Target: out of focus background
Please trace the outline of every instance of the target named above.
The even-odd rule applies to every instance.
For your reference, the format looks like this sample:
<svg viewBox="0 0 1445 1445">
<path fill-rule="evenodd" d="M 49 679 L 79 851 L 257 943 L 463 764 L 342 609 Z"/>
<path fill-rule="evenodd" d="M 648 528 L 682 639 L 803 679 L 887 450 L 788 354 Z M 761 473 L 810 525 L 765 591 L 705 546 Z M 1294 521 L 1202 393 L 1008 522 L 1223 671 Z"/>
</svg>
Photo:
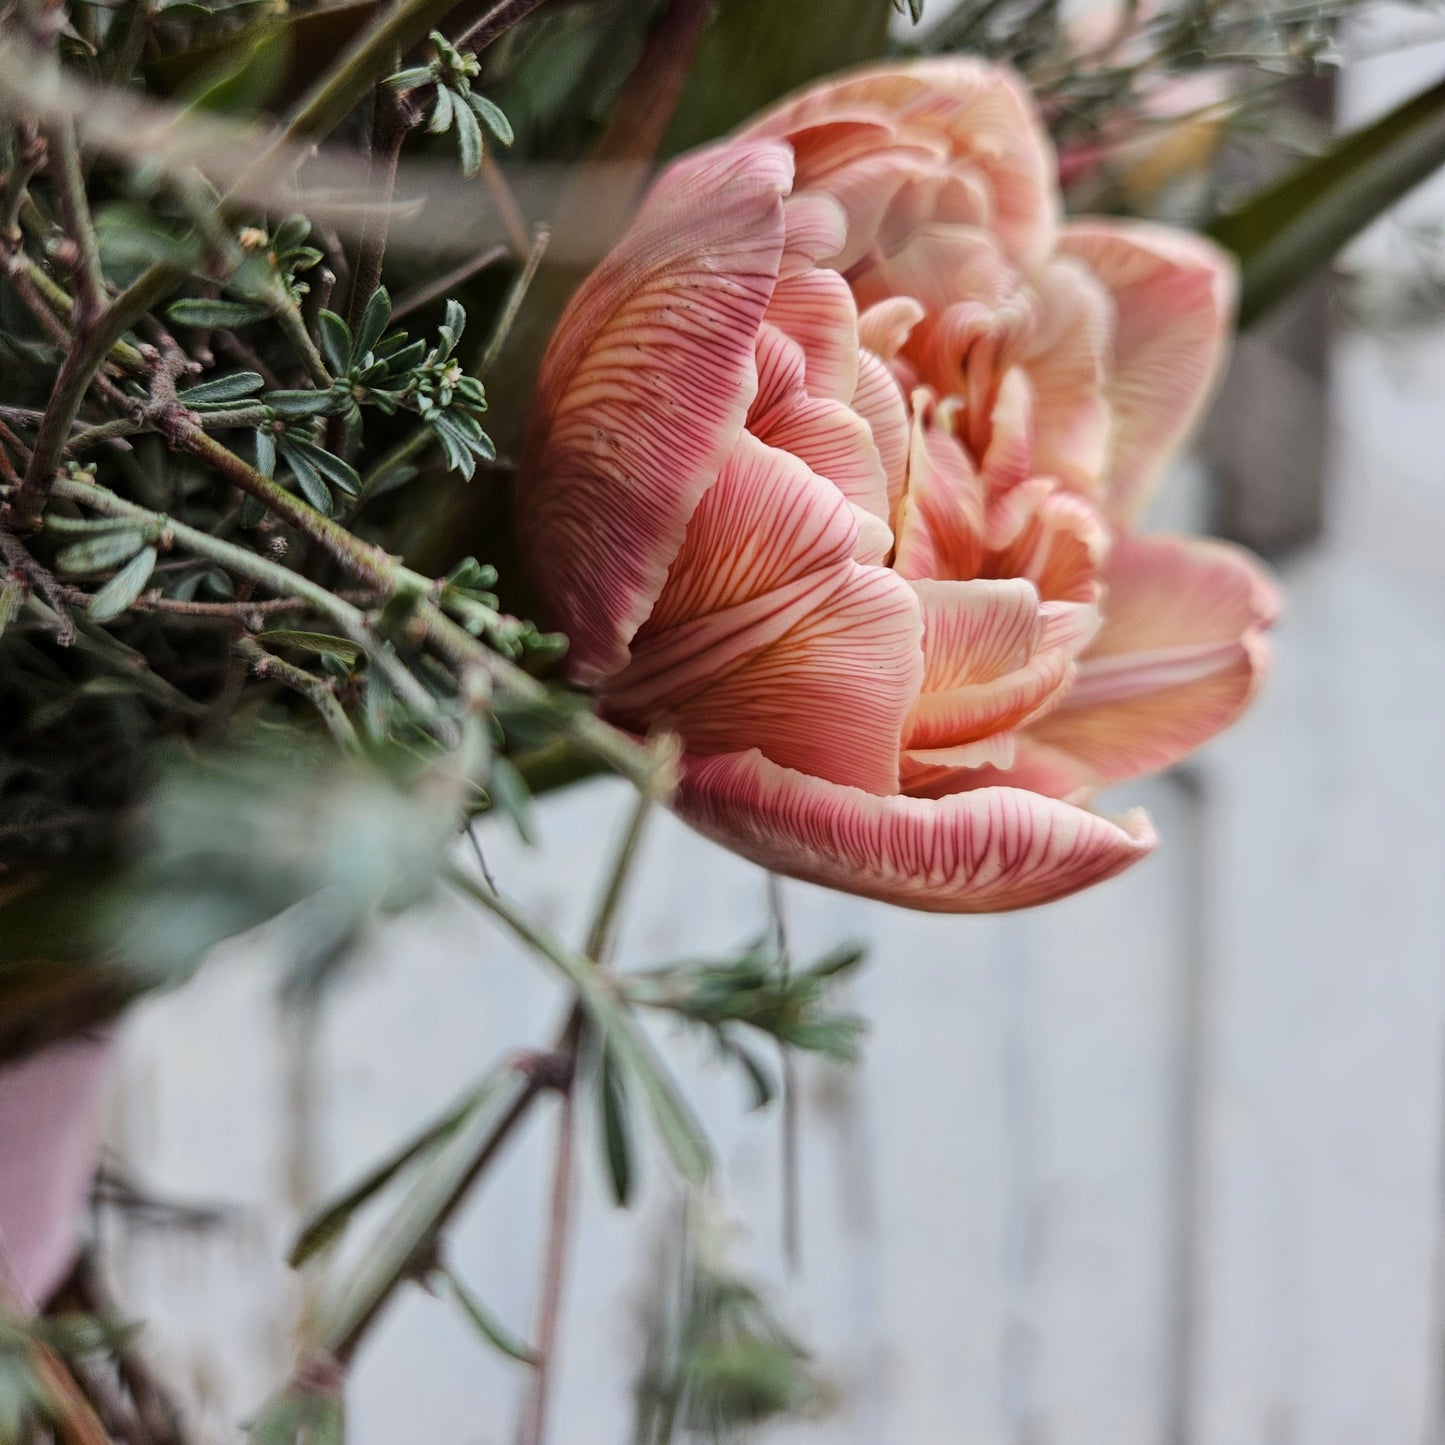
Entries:
<svg viewBox="0 0 1445 1445">
<path fill-rule="evenodd" d="M 1249 338 L 1196 460 L 1176 477 L 1154 520 L 1222 530 L 1269 552 L 1288 592 L 1273 678 L 1245 722 L 1185 767 L 1117 799 L 1148 806 L 1164 840 L 1156 856 L 1122 878 L 1072 900 L 1009 918 L 931 919 L 789 883 L 782 892 L 789 934 L 801 955 L 856 936 L 871 950 L 849 1001 L 870 1023 L 859 1066 L 799 1065 L 794 1129 L 780 1106 L 750 1114 L 737 1075 L 690 1055 L 683 1075 L 719 1149 L 722 1193 L 714 1228 L 812 1354 L 826 1389 L 813 1417 L 766 1436 L 832 1445 L 1407 1445 L 1445 1440 L 1442 1056 L 1445 1050 L 1445 512 L 1445 186 L 1424 187 L 1350 252 L 1345 275 Z M 144 1004 L 122 1027 L 123 1073 L 108 1116 L 110 1167 L 148 1195 L 196 1210 L 186 1230 L 145 1210 L 104 1211 L 103 1257 L 125 1311 L 145 1320 L 153 1359 L 194 1399 L 218 1443 L 288 1370 L 308 1300 L 282 1261 L 299 1219 L 445 1102 L 500 1048 L 545 1034 L 564 1001 L 479 914 L 448 897 L 373 935 L 362 961 L 318 1015 L 300 1017 L 277 1004 L 274 950 L 263 933 L 179 993 Z M 641 1227 L 611 1208 L 598 1159 L 586 1154 L 558 1377 L 554 1439 L 583 1445 L 629 1439 L 633 1388 L 659 1298 L 659 1252 L 679 1204 L 661 1160 L 642 1160 Z M 389 1315 L 361 1355 L 349 1400 L 352 1438 L 363 1445 L 501 1445 L 528 1374 L 460 1329 L 453 1313 L 417 1289 Z M 685 955 L 740 944 L 766 908 L 764 875 L 661 817 L 649 832 L 619 957 Z M 575 937 L 628 800 L 625 784 L 599 780 L 543 801 L 537 851 L 500 823 L 479 832 L 490 870 L 526 906 Z M 542 1109 L 453 1235 L 451 1261 L 506 1323 L 529 1330 L 541 1258 L 550 1118 Z M 1332 100 L 1342 126 L 1364 123 L 1440 75 L 1439 17 L 1411 8 L 1360 29 Z"/>
</svg>

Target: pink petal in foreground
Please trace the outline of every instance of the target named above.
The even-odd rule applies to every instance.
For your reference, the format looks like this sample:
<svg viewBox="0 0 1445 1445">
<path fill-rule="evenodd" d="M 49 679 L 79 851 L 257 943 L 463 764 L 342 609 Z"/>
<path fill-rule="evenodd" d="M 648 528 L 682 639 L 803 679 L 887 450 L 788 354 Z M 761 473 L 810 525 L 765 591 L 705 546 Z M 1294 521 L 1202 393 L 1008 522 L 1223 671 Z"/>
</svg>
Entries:
<svg viewBox="0 0 1445 1445">
<path fill-rule="evenodd" d="M 759 326 L 774 291 L 784 240 L 783 198 L 792 182 L 792 157 L 781 144 L 732 144 L 685 157 L 657 180 L 633 226 L 572 300 L 548 349 L 528 427 L 517 499 L 518 533 L 525 564 L 542 589 L 548 619 L 569 636 L 568 673 L 579 683 L 593 683 L 624 665 L 630 640 L 653 606 L 695 507 L 733 449 L 756 388 L 754 348 Z"/>
<path fill-rule="evenodd" d="M 1269 663 L 1265 632 L 1279 611 L 1277 591 L 1262 567 L 1244 550 L 1206 539 L 1154 535 L 1116 539 L 1104 572 L 1106 625 L 1080 662 L 1077 680 L 1057 710 L 1029 727 L 1029 735 L 1077 761 L 1096 787 L 1153 772 L 1177 762 L 1236 719 L 1250 701 Z"/>
<path fill-rule="evenodd" d="M 1223 251 L 1197 235 L 1135 221 L 1088 220 L 1066 225 L 1061 236 L 1061 252 L 1082 261 L 1111 293 L 1117 313 L 1114 355 L 1107 394 L 1115 419 L 1106 513 L 1115 524 L 1128 525 L 1143 511 L 1161 467 L 1191 431 L 1211 393 L 1226 354 L 1234 307 L 1235 265 Z"/>
<path fill-rule="evenodd" d="M 983 788 L 936 799 L 878 796 L 774 764 L 755 750 L 707 758 L 686 757 L 676 810 L 693 827 L 765 867 L 812 882 L 922 910 L 955 913 L 1005 911 L 1050 901 L 1115 875 L 1151 851 L 1157 837 L 1140 809 L 1114 821 L 1059 801 L 1009 787 Z"/>
</svg>

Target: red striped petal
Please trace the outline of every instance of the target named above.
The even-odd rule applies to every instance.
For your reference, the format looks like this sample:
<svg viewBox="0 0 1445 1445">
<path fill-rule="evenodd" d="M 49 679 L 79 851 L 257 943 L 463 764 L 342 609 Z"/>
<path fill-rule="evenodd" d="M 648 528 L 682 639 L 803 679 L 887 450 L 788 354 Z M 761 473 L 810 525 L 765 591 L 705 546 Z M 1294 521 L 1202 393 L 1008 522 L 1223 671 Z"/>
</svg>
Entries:
<svg viewBox="0 0 1445 1445">
<path fill-rule="evenodd" d="M 1002 911 L 1047 902 L 1108 878 L 1145 856 L 1155 844 L 1155 833 L 1141 810 L 1114 821 L 1038 794 L 1007 787 L 978 789 L 938 799 L 883 797 L 779 766 L 755 750 L 702 759 L 686 757 L 676 808 L 696 829 L 769 869 L 820 884 L 918 909 L 957 913 Z"/>
<path fill-rule="evenodd" d="M 543 595 L 549 619 L 570 637 L 569 672 L 579 682 L 592 683 L 623 666 L 633 634 L 650 613 L 697 504 L 734 447 L 756 387 L 754 341 L 775 286 L 784 238 L 783 198 L 791 183 L 791 154 L 780 144 L 733 144 L 688 156 L 662 174 L 626 236 L 584 284 L 565 313 L 542 366 L 517 489 L 518 532 L 524 559 Z"/>
</svg>

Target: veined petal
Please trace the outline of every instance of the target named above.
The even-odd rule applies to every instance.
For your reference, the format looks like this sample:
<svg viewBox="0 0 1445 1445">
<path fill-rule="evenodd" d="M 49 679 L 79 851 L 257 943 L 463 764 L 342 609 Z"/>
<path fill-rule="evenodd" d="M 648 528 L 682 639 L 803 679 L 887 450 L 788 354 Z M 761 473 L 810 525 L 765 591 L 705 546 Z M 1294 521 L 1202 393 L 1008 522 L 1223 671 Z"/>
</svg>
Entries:
<svg viewBox="0 0 1445 1445">
<path fill-rule="evenodd" d="M 927 317 L 939 316 L 955 303 L 973 301 L 990 310 L 1003 306 L 1018 293 L 1018 274 L 1000 250 L 996 237 L 983 229 L 949 226 L 920 231 L 894 255 L 858 271 L 851 279 L 859 310 L 863 312 L 892 298 L 911 298 L 921 304 Z M 927 337 L 915 333 L 913 349 Z"/>
<path fill-rule="evenodd" d="M 964 580 L 977 577 L 982 554 L 985 503 L 982 484 L 966 454 L 953 437 L 932 423 L 927 392 L 915 392 L 906 489 L 896 522 L 897 548 L 893 567 L 909 580 L 929 578 Z"/>
<path fill-rule="evenodd" d="M 1085 498 L 1064 490 L 1051 478 L 1031 478 L 996 499 L 989 507 L 985 530 L 989 569 L 996 575 L 1030 578 L 1045 599 L 1070 602 L 1096 602 L 1100 591 L 1099 576 L 1110 546 L 1110 534 L 1096 507 Z"/>
<path fill-rule="evenodd" d="M 798 456 L 814 472 L 832 482 L 854 504 L 873 515 L 886 528 L 891 514 L 887 478 L 870 423 L 846 403 L 810 395 L 804 388 L 805 363 L 801 347 L 765 322 L 758 341 L 759 394 L 747 418 L 747 429 L 766 444 Z"/>
<path fill-rule="evenodd" d="M 1226 253 L 1197 235 L 1135 221 L 1089 220 L 1065 226 L 1060 250 L 1084 263 L 1112 295 L 1117 316 L 1113 363 L 1107 393 L 1115 418 L 1106 512 L 1115 523 L 1126 526 L 1142 512 L 1162 466 L 1193 428 L 1211 394 L 1226 355 L 1234 306 L 1235 267 Z"/>
<path fill-rule="evenodd" d="M 852 554 L 857 530 L 845 497 L 794 456 L 770 446 L 744 431 L 719 477 L 695 511 L 649 620 L 638 636 L 636 651 L 643 651 L 650 640 L 691 619 L 709 616 L 779 590 L 809 574 L 837 567 Z"/>
<path fill-rule="evenodd" d="M 1119 873 L 1151 850 L 1157 838 L 1140 809 L 1114 821 L 1024 790 L 1004 787 L 971 790 L 935 800 L 900 796 L 882 797 L 777 765 L 754 750 L 706 758 L 686 757 L 675 808 L 691 826 L 767 868 L 816 883 L 918 909 L 957 913 L 1002 911 L 1050 901 Z"/>
<path fill-rule="evenodd" d="M 653 608 L 696 505 L 732 452 L 756 387 L 755 340 L 776 283 L 784 239 L 783 198 L 792 182 L 792 157 L 784 145 L 734 143 L 686 157 L 660 176 L 630 230 L 570 303 L 549 348 L 539 379 L 517 491 L 518 532 L 524 561 L 543 595 L 549 619 L 569 636 L 568 671 L 577 682 L 593 683 L 623 666 L 632 637 Z"/>
<path fill-rule="evenodd" d="M 904 490 L 910 430 L 902 389 L 886 365 L 873 351 L 861 350 L 859 360 L 859 380 L 851 402 L 852 408 L 868 424 L 884 473 L 888 518 L 893 517 Z"/>
<path fill-rule="evenodd" d="M 839 573 L 836 588 L 775 642 L 668 713 L 665 720 L 678 729 L 689 753 L 708 754 L 757 748 L 776 763 L 878 794 L 898 792 L 901 730 L 922 678 L 921 621 L 912 589 L 887 568 L 860 565 L 850 560 Z"/>
<path fill-rule="evenodd" d="M 1158 770 L 1177 762 L 1236 719 L 1252 697 L 1269 663 L 1265 631 L 1278 613 L 1278 595 L 1272 580 L 1249 554 L 1228 544 L 1197 538 L 1148 536 L 1116 538 L 1105 571 L 1107 623 L 1080 663 L 1077 681 L 1059 708 L 1030 727 L 1032 737 L 1079 760 L 1099 786 Z"/>
<path fill-rule="evenodd" d="M 779 279 L 768 305 L 764 319 L 798 344 L 804 353 L 807 390 L 813 395 L 846 402 L 857 386 L 859 346 L 857 308 L 847 283 L 837 272 L 815 269 Z"/>
<path fill-rule="evenodd" d="M 918 580 L 913 585 L 919 596 L 924 625 L 924 691 L 934 692 L 989 680 L 1022 667 L 1036 651 L 1044 628 L 1038 592 L 1026 579 L 959 581 Z"/>
</svg>

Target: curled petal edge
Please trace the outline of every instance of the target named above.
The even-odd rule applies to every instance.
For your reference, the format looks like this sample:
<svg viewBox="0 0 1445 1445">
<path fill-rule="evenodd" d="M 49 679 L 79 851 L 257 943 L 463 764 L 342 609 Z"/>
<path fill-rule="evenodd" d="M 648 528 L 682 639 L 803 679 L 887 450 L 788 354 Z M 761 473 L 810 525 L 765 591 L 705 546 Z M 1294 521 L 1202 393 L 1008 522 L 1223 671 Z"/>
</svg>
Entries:
<svg viewBox="0 0 1445 1445">
<path fill-rule="evenodd" d="M 767 868 L 803 880 L 922 911 L 960 913 L 1007 911 L 1052 901 L 1118 874 L 1151 851 L 1158 839 L 1144 811 L 1136 809 L 1114 820 L 1019 788 L 985 787 L 936 799 L 878 795 L 832 783 L 774 764 L 756 750 L 706 757 L 686 756 L 674 809 L 694 829 Z"/>
</svg>

